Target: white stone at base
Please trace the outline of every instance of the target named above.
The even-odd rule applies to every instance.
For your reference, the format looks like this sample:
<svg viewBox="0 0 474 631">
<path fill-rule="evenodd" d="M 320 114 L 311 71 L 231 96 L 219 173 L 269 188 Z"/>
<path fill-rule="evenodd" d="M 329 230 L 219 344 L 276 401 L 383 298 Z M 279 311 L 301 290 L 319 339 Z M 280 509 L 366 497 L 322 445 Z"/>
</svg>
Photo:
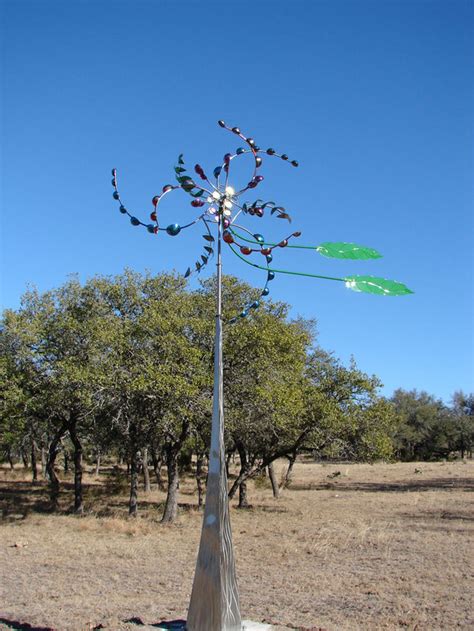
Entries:
<svg viewBox="0 0 474 631">
<path fill-rule="evenodd" d="M 271 631 L 272 628 L 271 625 L 262 623 L 254 622 L 248 620 L 244 620 L 243 622 L 242 620 L 242 631 Z"/>
</svg>

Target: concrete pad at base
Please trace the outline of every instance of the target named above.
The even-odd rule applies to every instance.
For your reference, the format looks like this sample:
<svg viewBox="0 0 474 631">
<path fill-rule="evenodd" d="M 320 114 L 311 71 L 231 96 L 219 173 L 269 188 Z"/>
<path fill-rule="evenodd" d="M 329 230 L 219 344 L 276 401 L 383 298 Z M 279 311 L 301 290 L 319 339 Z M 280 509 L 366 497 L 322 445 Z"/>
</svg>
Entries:
<svg viewBox="0 0 474 631">
<path fill-rule="evenodd" d="M 269 624 L 254 622 L 245 619 L 242 623 L 242 631 L 271 631 L 272 627 Z M 164 623 L 164 626 L 158 626 L 160 627 L 146 625 L 141 627 L 142 630 L 149 629 L 153 629 L 153 631 L 169 631 L 172 629 L 178 631 L 185 631 L 185 626 L 174 623 Z"/>
</svg>

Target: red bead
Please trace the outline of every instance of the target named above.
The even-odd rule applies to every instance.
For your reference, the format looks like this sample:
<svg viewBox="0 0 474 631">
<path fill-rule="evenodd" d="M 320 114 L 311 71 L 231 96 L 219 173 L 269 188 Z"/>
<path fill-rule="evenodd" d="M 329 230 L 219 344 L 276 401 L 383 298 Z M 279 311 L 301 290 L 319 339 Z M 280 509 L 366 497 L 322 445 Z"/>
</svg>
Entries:
<svg viewBox="0 0 474 631">
<path fill-rule="evenodd" d="M 263 217 L 264 213 L 264 210 L 261 208 L 255 208 L 255 215 L 257 215 L 259 217 Z"/>
<path fill-rule="evenodd" d="M 150 215 L 150 219 L 153 221 L 157 221 L 157 216 L 156 212 L 152 212 Z"/>
<path fill-rule="evenodd" d="M 170 185 L 165 185 L 162 190 L 163 190 L 164 193 L 169 191 L 173 189 L 174 188 Z"/>
<path fill-rule="evenodd" d="M 283 247 L 282 248 L 287 246 L 288 245 L 288 241 L 285 239 L 281 241 L 278 245 L 279 247 Z"/>
<path fill-rule="evenodd" d="M 224 218 L 223 223 L 224 228 L 228 228 L 231 224 L 230 220 L 228 218 Z"/>
<path fill-rule="evenodd" d="M 260 251 L 261 254 L 267 256 L 265 255 L 269 255 L 271 252 L 271 248 L 262 248 Z"/>
<path fill-rule="evenodd" d="M 156 207 L 160 198 L 158 197 L 160 196 L 154 196 L 152 200 L 152 204 Z"/>
<path fill-rule="evenodd" d="M 246 246 L 242 246 L 240 249 L 241 253 L 245 255 L 249 255 L 252 253 L 252 249 Z"/>
<path fill-rule="evenodd" d="M 233 236 L 230 232 L 226 230 L 223 234 L 223 239 L 226 243 L 231 244 L 235 241 L 234 240 Z"/>
<path fill-rule="evenodd" d="M 157 234 L 159 229 L 158 226 L 155 226 L 153 231 L 155 235 L 156 234 Z"/>
<path fill-rule="evenodd" d="M 300 237 L 302 233 L 299 231 L 295 232 L 292 235 L 292 236 L 298 238 L 296 237 Z"/>
</svg>

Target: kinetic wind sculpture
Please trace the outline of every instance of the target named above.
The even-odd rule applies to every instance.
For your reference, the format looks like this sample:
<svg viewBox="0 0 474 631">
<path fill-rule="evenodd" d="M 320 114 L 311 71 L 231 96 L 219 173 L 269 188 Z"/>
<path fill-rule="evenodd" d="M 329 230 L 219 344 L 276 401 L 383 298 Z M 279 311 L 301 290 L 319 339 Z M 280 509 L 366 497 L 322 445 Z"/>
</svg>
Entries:
<svg viewBox="0 0 474 631">
<path fill-rule="evenodd" d="M 348 288 L 356 291 L 389 296 L 403 295 L 412 293 L 403 283 L 367 275 L 353 275 L 341 278 L 273 268 L 273 251 L 285 248 L 294 248 L 314 250 L 327 257 L 342 259 L 375 259 L 381 256 L 376 250 L 351 243 L 337 242 L 324 242 L 317 246 L 296 245 L 290 240 L 300 237 L 301 232 L 293 232 L 278 242 L 267 242 L 262 234 L 250 230 L 237 222 L 239 216 L 262 218 L 265 214 L 291 222 L 290 216 L 285 209 L 274 202 L 258 199 L 252 202 L 241 202 L 240 197 L 257 187 L 264 178 L 259 174 L 264 155 L 279 158 L 297 168 L 298 162 L 270 148 L 262 151 L 252 138 L 244 136 L 238 127 L 229 128 L 222 119 L 218 124 L 241 139 L 246 146 L 224 156 L 222 164 L 213 170 L 213 182 L 198 163 L 193 168 L 201 182 L 197 184 L 187 173 L 182 153 L 174 169 L 177 184 L 164 186 L 161 193 L 152 198 L 153 210 L 150 215 L 151 223 L 145 223 L 130 213 L 122 201 L 117 186 L 117 170 L 112 170 L 113 197 L 119 202 L 120 212 L 129 216 L 132 226 L 143 226 L 153 235 L 164 232 L 173 237 L 193 225 L 204 225 L 204 251 L 192 267 L 187 268 L 184 277 L 201 272 L 215 253 L 217 271 L 213 406 L 209 468 L 203 527 L 186 627 L 188 631 L 240 631 L 242 627 L 229 517 L 224 442 L 222 347 L 222 266 L 221 259 L 222 241 L 228 246 L 232 253 L 251 266 L 266 271 L 266 282 L 261 291 L 261 298 L 269 294 L 269 284 L 277 274 L 289 274 L 342 282 Z M 190 196 L 191 206 L 200 210 L 196 219 L 184 225 L 173 223 L 161 228 L 158 217 L 158 208 L 164 197 L 178 188 Z M 251 154 L 254 160 L 252 177 L 245 187 L 238 191 L 228 184 L 232 160 L 244 154 Z M 260 300 L 244 305 L 240 313 L 228 321 L 230 325 L 248 316 L 260 306 Z M 246 258 L 255 254 L 258 262 Z"/>
</svg>

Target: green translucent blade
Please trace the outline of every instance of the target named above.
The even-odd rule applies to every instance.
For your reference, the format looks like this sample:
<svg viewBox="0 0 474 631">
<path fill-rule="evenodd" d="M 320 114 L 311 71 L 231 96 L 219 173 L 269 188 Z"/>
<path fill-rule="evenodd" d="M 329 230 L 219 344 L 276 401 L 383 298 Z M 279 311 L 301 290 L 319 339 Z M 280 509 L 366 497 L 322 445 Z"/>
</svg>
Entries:
<svg viewBox="0 0 474 631">
<path fill-rule="evenodd" d="M 400 282 L 382 278 L 370 276 L 354 275 L 356 276 L 344 277 L 346 287 L 355 291 L 375 294 L 379 295 L 394 296 L 410 294 L 415 293 Z"/>
<path fill-rule="evenodd" d="M 363 260 L 380 258 L 382 255 L 374 249 L 358 245 L 353 243 L 337 242 L 325 242 L 316 247 L 316 250 L 322 255 L 327 257 L 345 259 L 354 259 Z"/>
</svg>

